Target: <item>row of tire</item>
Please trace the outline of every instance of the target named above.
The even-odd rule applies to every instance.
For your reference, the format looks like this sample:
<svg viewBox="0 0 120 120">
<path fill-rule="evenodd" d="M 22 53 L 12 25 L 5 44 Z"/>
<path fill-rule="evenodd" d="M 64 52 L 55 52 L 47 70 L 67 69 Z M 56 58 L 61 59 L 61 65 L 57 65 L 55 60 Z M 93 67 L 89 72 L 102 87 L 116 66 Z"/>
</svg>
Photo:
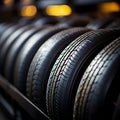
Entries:
<svg viewBox="0 0 120 120">
<path fill-rule="evenodd" d="M 49 115 L 51 119 L 56 120 L 67 120 L 65 119 L 73 120 L 104 120 L 108 119 L 111 120 L 115 120 L 120 119 L 118 106 L 116 102 L 120 91 L 119 83 L 120 77 L 119 75 L 120 71 L 120 27 L 119 29 L 120 19 L 106 18 L 90 22 L 84 27 L 74 27 L 63 25 L 58 24 L 54 25 L 44 25 L 40 26 L 24 24 L 21 25 L 1 23 L 0 26 L 0 74 L 4 76 L 7 80 L 17 88 L 45 113 Z M 103 28 L 105 29 L 98 29 Z"/>
</svg>

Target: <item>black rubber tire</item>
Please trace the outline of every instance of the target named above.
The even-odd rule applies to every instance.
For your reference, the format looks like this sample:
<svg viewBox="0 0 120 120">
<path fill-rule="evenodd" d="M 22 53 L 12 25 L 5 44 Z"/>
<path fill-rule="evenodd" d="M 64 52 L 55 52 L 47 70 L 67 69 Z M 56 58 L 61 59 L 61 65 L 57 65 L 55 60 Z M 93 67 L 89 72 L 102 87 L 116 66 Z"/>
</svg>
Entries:
<svg viewBox="0 0 120 120">
<path fill-rule="evenodd" d="M 58 24 L 60 26 L 61 25 L 62 26 L 66 26 L 79 27 L 83 27 L 87 25 L 91 20 L 90 17 L 82 16 L 72 16 L 70 17 L 69 17 L 66 19 L 61 20 Z"/>
<path fill-rule="evenodd" d="M 46 101 L 45 103 L 46 95 L 46 91 L 47 83 L 49 76 L 50 72 L 55 61 L 64 48 L 77 37 L 84 33 L 88 31 L 88 29 L 80 28 L 73 28 L 71 29 L 65 30 L 61 32 L 60 32 L 52 37 L 41 46 L 34 57 L 29 69 L 27 80 L 27 96 L 39 107 L 45 112 L 46 112 Z"/>
<path fill-rule="evenodd" d="M 58 22 L 57 18 L 51 17 L 44 17 L 39 19 L 38 19 L 33 22 L 33 24 L 38 26 L 49 25 L 54 25 L 58 23 Z"/>
<path fill-rule="evenodd" d="M 111 24 L 106 27 L 107 29 L 116 28 L 120 28 L 120 19 L 113 21 Z"/>
<path fill-rule="evenodd" d="M 28 30 L 21 35 L 11 46 L 6 56 L 4 67 L 3 72 L 3 74 L 11 83 L 13 79 L 13 70 L 16 58 L 17 55 L 20 50 L 26 41 L 33 35 L 42 28 L 38 29 L 40 28 L 33 28 L 29 30 Z"/>
<path fill-rule="evenodd" d="M 0 39 L 1 37 L 1 36 L 5 30 L 8 26 L 7 24 L 3 23 L 2 25 L 1 23 L 0 30 Z"/>
<path fill-rule="evenodd" d="M 22 93 L 26 94 L 26 82 L 28 70 L 31 62 L 35 54 L 41 45 L 52 36 L 57 33 L 67 28 L 65 27 L 52 27 L 44 29 L 43 30 L 38 32 L 35 34 L 27 41 L 19 52 L 17 57 L 16 58 L 15 66 L 14 67 L 13 72 L 14 80 L 14 84 Z"/>
<path fill-rule="evenodd" d="M 120 95 L 119 95 L 116 105 L 116 107 L 114 111 L 112 120 L 120 120 Z"/>
<path fill-rule="evenodd" d="M 109 18 L 104 18 L 92 21 L 93 22 L 88 23 L 87 27 L 86 25 L 87 28 L 95 30 L 104 28 L 110 24 L 110 23 L 115 19 L 111 18 L 107 17 Z"/>
<path fill-rule="evenodd" d="M 74 105 L 74 115 L 73 113 L 74 120 L 112 120 L 113 103 L 112 103 L 116 96 L 118 96 L 119 92 L 118 90 L 120 81 L 120 77 L 117 77 L 120 72 L 120 38 L 117 39 L 111 43 L 100 52 L 93 60 L 88 67 L 83 76 L 81 80 L 78 88 Z"/>
<path fill-rule="evenodd" d="M 95 31 L 92 31 L 85 34 L 81 36 L 72 42 L 60 55 L 56 61 L 51 71 L 47 86 L 46 101 L 48 113 L 51 118 L 57 120 L 65 120 L 69 119 L 70 120 L 72 119 L 72 115 L 73 107 L 75 96 L 79 82 L 85 70 L 91 61 L 99 51 L 111 41 L 117 37 L 119 36 L 119 30 L 99 30 Z"/>
<path fill-rule="evenodd" d="M 4 75 L 3 72 L 4 74 L 3 70 L 5 62 L 6 57 L 8 52 L 9 52 L 10 49 L 12 44 L 14 44 L 14 43 L 20 36 L 21 35 L 26 31 L 32 28 L 34 26 L 24 26 L 19 28 L 17 29 L 19 30 L 14 31 L 14 32 L 11 36 L 10 35 L 8 39 L 6 39 L 6 40 L 1 47 L 0 52 L 1 50 L 0 55 L 0 71 L 2 75 Z"/>
<path fill-rule="evenodd" d="M 2 26 L 2 29 L 0 31 L 0 40 L 3 34 L 8 28 L 12 26 L 11 24 L 5 24 L 5 22 Z"/>
<path fill-rule="evenodd" d="M 3 33 L 0 38 L 0 50 L 1 52 L 1 48 L 4 43 L 7 39 L 14 31 L 18 29 L 19 25 L 15 25 L 17 24 L 13 25 L 15 24 L 8 26 L 8 28 L 6 28 L 6 29 Z"/>
<path fill-rule="evenodd" d="M 0 27 L 3 27 L 5 24 L 6 23 L 0 23 Z"/>
</svg>

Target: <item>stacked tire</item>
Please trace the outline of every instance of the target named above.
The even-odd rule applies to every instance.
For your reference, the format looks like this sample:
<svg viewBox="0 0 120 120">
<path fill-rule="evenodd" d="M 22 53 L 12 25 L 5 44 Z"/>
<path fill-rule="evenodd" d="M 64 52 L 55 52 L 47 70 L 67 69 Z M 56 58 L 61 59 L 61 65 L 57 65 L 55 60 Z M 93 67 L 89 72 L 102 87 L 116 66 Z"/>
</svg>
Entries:
<svg viewBox="0 0 120 120">
<path fill-rule="evenodd" d="M 0 74 L 2 75 L 23 94 L 45 113 L 53 120 L 95 120 L 119 120 L 119 106 L 120 108 L 119 102 L 120 102 L 119 98 L 120 90 L 119 86 L 120 76 L 119 77 L 120 69 L 120 30 L 119 26 L 120 22 L 119 19 L 108 18 L 106 19 L 98 20 L 90 22 L 86 25 L 85 21 L 84 27 L 80 27 L 78 23 L 76 28 L 76 25 L 71 22 L 68 24 L 58 23 L 53 25 L 53 23 L 48 25 L 47 22 L 42 25 L 35 25 L 40 22 L 35 22 L 35 24 L 22 24 L 10 23 L 12 24 L 2 23 L 0 25 Z"/>
<path fill-rule="evenodd" d="M 100 58 L 95 61 L 98 61 L 102 57 L 98 53 L 103 49 L 105 49 L 104 47 L 117 38 L 113 38 L 112 37 L 114 36 L 113 30 L 97 30 L 99 31 L 94 31 L 88 32 L 79 37 L 66 47 L 66 48 L 60 55 L 56 61 L 51 71 L 47 86 L 46 98 L 47 108 L 49 115 L 54 119 L 72 119 L 72 114 L 73 112 L 74 119 L 90 120 L 94 120 L 98 119 L 102 117 L 102 119 L 106 119 L 105 115 L 101 115 L 104 109 L 101 110 L 101 108 L 97 108 L 98 106 L 101 107 L 102 105 L 105 101 L 104 100 L 100 100 L 100 98 L 102 99 L 107 96 L 106 90 L 103 87 L 108 88 L 109 91 L 108 84 L 109 86 L 112 84 L 108 83 L 104 83 L 97 86 L 100 90 L 93 90 L 91 83 L 88 79 L 88 78 L 84 79 L 85 78 L 83 74 L 87 75 L 85 74 L 91 75 L 90 80 L 93 81 L 92 77 L 94 77 L 94 73 L 95 74 L 99 76 L 99 71 L 103 71 L 104 73 L 104 70 L 98 67 L 99 66 L 95 67 L 95 70 L 91 71 L 89 67 L 88 69 L 92 73 L 86 72 L 85 72 L 90 63 L 92 64 L 95 62 L 91 63 L 91 62 L 97 54 L 98 54 L 98 58 L 100 56 Z M 101 92 L 97 97 L 92 100 L 93 96 L 91 98 L 89 102 L 88 99 L 88 95 L 87 97 L 89 91 L 95 95 L 99 93 L 93 93 L 94 91 L 99 92 Z M 88 112 L 88 108 L 85 109 L 87 103 L 89 103 L 89 112 L 96 112 L 90 116 L 82 111 L 80 111 L 83 103 L 84 103 L 83 108 L 84 111 Z M 112 74 L 108 73 L 111 71 L 116 77 L 116 74 L 112 72 L 115 71 L 115 72 L 119 71 L 117 69 L 112 71 L 107 69 L 108 70 L 106 74 L 109 76 Z M 110 82 L 107 77 L 105 79 L 103 75 L 99 77 L 105 82 L 105 80 Z M 110 116 L 109 110 L 109 106 L 107 107 L 106 108 L 106 113 L 109 115 L 106 117 Z M 87 118 L 82 117 L 82 119 L 79 114 L 82 114 L 82 112 Z M 82 92 L 80 97 L 80 94 L 79 89 L 83 90 L 83 95 Z M 103 61 L 97 64 L 101 66 L 102 66 Z M 86 102 L 82 100 L 80 105 L 80 100 L 78 99 L 82 99 L 83 96 L 83 100 L 86 100 Z M 110 102 L 112 98 L 112 96 L 111 96 L 108 101 Z M 119 91 L 113 91 L 111 92 L 115 92 L 114 94 Z M 87 87 L 91 90 L 87 91 Z M 108 52 L 106 56 L 103 57 L 107 58 Z M 99 100 L 103 103 L 101 104 L 100 102 L 99 104 Z M 99 114 L 97 116 L 97 109 Z M 119 61 L 119 57 L 116 59 Z M 119 31 L 117 36 L 118 37 L 119 35 Z M 110 41 L 109 37 L 112 39 Z M 84 83 L 85 81 L 86 79 L 86 84 Z M 79 87 L 77 85 L 81 84 Z M 76 96 L 76 92 L 77 90 L 77 94 Z M 86 91 L 85 95 L 84 91 Z M 103 95 L 103 91 L 105 92 Z M 116 34 L 117 32 L 114 31 Z M 117 64 L 120 62 L 115 63 Z M 96 106 L 93 105 L 95 104 Z M 73 111 L 74 108 L 74 113 Z M 111 33 L 111 37 L 110 36 Z M 82 78 L 83 75 L 83 79 Z"/>
</svg>

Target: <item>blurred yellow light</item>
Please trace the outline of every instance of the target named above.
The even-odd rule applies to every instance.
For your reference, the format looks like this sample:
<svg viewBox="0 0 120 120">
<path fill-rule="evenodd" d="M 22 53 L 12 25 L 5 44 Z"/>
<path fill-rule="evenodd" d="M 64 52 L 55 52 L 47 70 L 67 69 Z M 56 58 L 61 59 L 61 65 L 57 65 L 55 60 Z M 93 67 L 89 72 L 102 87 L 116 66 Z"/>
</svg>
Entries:
<svg viewBox="0 0 120 120">
<path fill-rule="evenodd" d="M 116 12 L 120 11 L 120 7 L 118 3 L 114 2 L 109 2 L 107 3 L 103 3 L 99 5 L 99 8 L 101 12 L 105 13 Z"/>
<path fill-rule="evenodd" d="M 37 11 L 37 10 L 36 6 L 32 5 L 28 6 L 26 6 L 22 7 L 20 12 L 21 16 L 26 17 L 32 17 L 36 15 Z"/>
<path fill-rule="evenodd" d="M 70 6 L 66 5 L 50 5 L 52 6 L 48 6 L 46 9 L 46 14 L 50 16 L 67 16 L 71 14 L 72 12 L 72 10 Z"/>
<path fill-rule="evenodd" d="M 4 5 L 9 6 L 11 6 L 13 4 L 13 0 L 4 0 L 3 3 L 4 1 Z"/>
</svg>

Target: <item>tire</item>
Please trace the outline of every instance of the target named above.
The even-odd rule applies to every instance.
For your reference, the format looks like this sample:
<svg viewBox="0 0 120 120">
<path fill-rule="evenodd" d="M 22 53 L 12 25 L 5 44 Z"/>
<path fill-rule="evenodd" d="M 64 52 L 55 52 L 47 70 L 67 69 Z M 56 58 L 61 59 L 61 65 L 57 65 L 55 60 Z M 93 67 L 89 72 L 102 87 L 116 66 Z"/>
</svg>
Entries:
<svg viewBox="0 0 120 120">
<path fill-rule="evenodd" d="M 8 25 L 4 23 L 0 25 L 0 38 L 1 40 L 1 36 L 5 30 L 8 26 Z"/>
<path fill-rule="evenodd" d="M 61 25 L 62 26 L 66 26 L 79 27 L 83 27 L 87 25 L 91 20 L 89 17 L 83 16 L 85 17 L 79 16 L 73 16 L 71 17 L 70 17 L 66 19 L 61 20 L 58 24 L 60 26 Z"/>
<path fill-rule="evenodd" d="M 120 28 L 120 19 L 113 21 L 111 24 L 106 27 L 107 29 L 114 28 Z"/>
<path fill-rule="evenodd" d="M 4 31 L 0 38 L 0 50 L 1 52 L 1 48 L 4 43 L 9 36 L 16 30 L 17 30 L 18 26 L 16 25 L 9 25 L 7 29 L 6 27 L 7 30 Z"/>
<path fill-rule="evenodd" d="M 119 85 L 120 77 L 118 77 L 119 74 L 117 73 L 120 73 L 120 38 L 117 39 L 111 43 L 100 52 L 93 60 L 88 67 L 83 76 L 80 82 L 77 92 L 74 105 L 74 120 L 112 120 L 113 104 L 114 101 L 118 95 L 120 90 Z"/>
<path fill-rule="evenodd" d="M 84 33 L 88 31 L 88 29 L 80 28 L 74 28 L 70 29 L 60 32 L 57 34 L 53 36 L 40 47 L 32 61 L 32 62 L 29 69 L 27 80 L 27 96 L 28 96 L 30 100 L 32 100 L 34 104 L 36 104 L 39 108 L 45 112 L 46 112 L 46 105 L 45 101 L 46 95 L 46 89 L 47 83 L 49 76 L 50 72 L 55 61 L 64 48 L 72 41 L 77 37 Z"/>
<path fill-rule="evenodd" d="M 87 27 L 86 25 L 87 28 L 95 30 L 104 28 L 110 24 L 113 20 L 113 18 L 111 18 L 107 17 L 109 18 L 104 18 L 92 21 L 93 22 L 88 23 Z"/>
<path fill-rule="evenodd" d="M 119 30 L 98 30 L 96 31 L 92 31 L 85 34 L 79 37 L 70 44 L 60 55 L 56 61 L 54 65 L 50 74 L 47 86 L 46 98 L 47 110 L 49 115 L 52 119 L 59 120 L 64 120 L 68 119 L 70 120 L 72 119 L 73 107 L 75 96 L 77 89 L 78 85 L 83 74 L 85 70 L 91 61 L 100 50 L 110 42 L 114 39 L 119 36 Z"/>
<path fill-rule="evenodd" d="M 44 18 L 40 18 L 33 22 L 33 24 L 38 26 L 49 25 L 53 25 L 57 24 L 58 20 L 56 18 L 48 17 L 42 17 Z"/>
<path fill-rule="evenodd" d="M 12 26 L 14 24 L 11 24 L 3 23 L 2 28 L 0 31 L 0 40 L 3 34 L 3 32 L 5 32 L 8 28 Z"/>
<path fill-rule="evenodd" d="M 20 50 L 24 44 L 24 42 L 25 44 L 27 40 L 38 31 L 42 28 L 38 29 L 40 28 L 33 28 L 31 29 L 26 31 L 14 42 L 15 43 L 11 45 L 10 49 L 7 54 L 6 57 L 3 71 L 3 75 L 12 83 L 13 83 L 13 71 L 14 65 L 16 58 L 17 55 Z"/>
<path fill-rule="evenodd" d="M 10 49 L 12 44 L 14 44 L 14 43 L 20 36 L 21 35 L 27 30 L 31 29 L 33 26 L 24 26 L 19 28 L 18 27 L 18 31 L 17 29 L 12 35 L 7 38 L 9 39 L 5 39 L 7 40 L 2 44 L 0 51 L 1 51 L 0 54 L 0 66 L 1 70 L 0 70 L 2 75 L 4 75 L 3 72 L 5 61 L 7 54 L 8 53 Z"/>
<path fill-rule="evenodd" d="M 120 120 L 120 94 L 116 103 L 116 107 L 114 111 L 112 120 Z"/>
<path fill-rule="evenodd" d="M 14 67 L 13 72 L 14 80 L 13 78 L 14 84 L 23 94 L 26 94 L 26 82 L 28 70 L 31 62 L 35 54 L 40 46 L 48 39 L 53 35 L 67 28 L 65 27 L 52 27 L 44 29 L 43 30 L 38 32 L 31 37 L 24 45 L 19 52 L 17 57 L 16 58 L 15 66 Z"/>
</svg>

